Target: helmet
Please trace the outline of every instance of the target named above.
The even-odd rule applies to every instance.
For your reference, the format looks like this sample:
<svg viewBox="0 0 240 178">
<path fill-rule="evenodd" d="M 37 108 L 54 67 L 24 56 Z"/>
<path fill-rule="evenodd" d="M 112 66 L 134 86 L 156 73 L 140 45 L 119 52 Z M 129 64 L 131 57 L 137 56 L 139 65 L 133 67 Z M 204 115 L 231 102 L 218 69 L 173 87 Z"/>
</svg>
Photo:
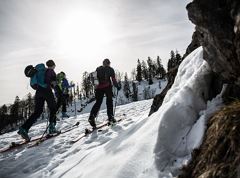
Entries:
<svg viewBox="0 0 240 178">
<path fill-rule="evenodd" d="M 25 68 L 24 72 L 26 76 L 27 77 L 31 77 L 36 73 L 36 69 L 31 65 L 29 65 Z"/>
</svg>

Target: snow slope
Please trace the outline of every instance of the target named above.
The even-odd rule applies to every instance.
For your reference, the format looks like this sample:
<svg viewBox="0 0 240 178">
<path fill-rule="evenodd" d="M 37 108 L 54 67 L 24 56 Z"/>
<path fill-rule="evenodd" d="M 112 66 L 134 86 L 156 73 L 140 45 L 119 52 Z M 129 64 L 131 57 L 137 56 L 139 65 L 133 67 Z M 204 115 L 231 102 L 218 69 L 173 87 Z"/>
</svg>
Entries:
<svg viewBox="0 0 240 178">
<path fill-rule="evenodd" d="M 145 101 L 137 102 L 117 107 L 116 114 L 116 118 L 122 117 L 124 120 L 116 126 L 112 128 L 106 128 L 101 132 L 95 133 L 81 140 L 75 144 L 70 144 L 71 139 L 76 138 L 79 134 L 83 132 L 86 127 L 89 127 L 87 120 L 89 114 L 84 114 L 80 115 L 76 118 L 72 117 L 68 119 L 59 121 L 58 127 L 62 129 L 66 128 L 70 125 L 80 121 L 80 126 L 72 131 L 49 140 L 34 148 L 24 148 L 8 153 L 0 154 L 0 178 L 11 177 L 18 177 L 22 178 L 29 177 L 79 177 L 92 171 L 93 177 L 101 177 L 100 171 L 104 172 L 109 175 L 109 171 L 116 173 L 116 170 L 107 168 L 108 164 L 104 163 L 116 153 L 117 157 L 121 157 L 123 156 L 117 153 L 120 148 L 120 144 L 129 137 L 141 126 L 144 124 L 151 106 L 152 100 L 147 100 Z M 20 140 L 19 135 L 18 137 L 15 131 L 11 133 L 5 134 L 0 137 L 0 146 L 2 147 L 13 141 Z M 31 136 L 38 135 L 44 132 L 46 125 L 47 124 L 43 123 L 32 127 L 30 131 Z M 102 110 L 99 115 L 98 122 L 103 122 L 106 118 L 106 110 Z M 96 167 L 97 163 L 103 166 L 98 172 L 94 171 L 100 167 Z M 114 161 L 119 166 L 121 162 Z M 83 165 L 91 165 L 87 168 Z M 105 177 L 112 177 L 112 173 L 111 175 Z M 73 174 L 74 171 L 78 172 Z"/>
<path fill-rule="evenodd" d="M 131 103 L 126 105 L 118 106 L 116 112 L 116 118 L 123 118 L 123 121 L 111 128 L 106 127 L 100 132 L 96 132 L 74 144 L 70 144 L 70 140 L 75 138 L 84 131 L 84 128 L 90 126 L 87 122 L 88 114 L 83 114 L 65 120 L 61 120 L 58 124 L 58 128 L 63 129 L 80 120 L 80 126 L 72 131 L 45 142 L 34 148 L 24 148 L 0 155 L 0 178 L 24 178 L 29 177 L 33 178 L 37 177 L 66 178 L 162 178 L 173 177 L 173 175 L 182 165 L 187 163 L 190 158 L 190 153 L 192 149 L 198 147 L 201 142 L 205 127 L 205 122 L 222 104 L 220 95 L 211 101 L 206 101 L 208 90 L 209 75 L 211 71 L 209 67 L 202 57 L 202 48 L 198 48 L 187 57 L 180 66 L 177 76 L 173 85 L 166 96 L 162 106 L 156 113 L 149 117 L 148 114 L 153 100 L 148 100 Z M 19 138 L 15 132 L 0 135 L 0 145 L 1 147 Z M 30 130 L 32 135 L 38 135 L 44 131 L 45 127 L 44 122 L 36 125 Z M 98 121 L 103 122 L 106 118 L 106 110 L 102 110 L 99 115 Z"/>
</svg>

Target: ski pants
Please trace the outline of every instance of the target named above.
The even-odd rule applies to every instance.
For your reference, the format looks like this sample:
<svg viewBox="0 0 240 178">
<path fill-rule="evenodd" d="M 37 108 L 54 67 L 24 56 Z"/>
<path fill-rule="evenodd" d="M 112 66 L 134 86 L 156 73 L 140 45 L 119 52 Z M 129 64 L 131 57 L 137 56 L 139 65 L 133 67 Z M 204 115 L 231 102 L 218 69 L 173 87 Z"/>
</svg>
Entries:
<svg viewBox="0 0 240 178">
<path fill-rule="evenodd" d="M 57 97 L 57 112 L 62 105 L 62 112 L 66 112 L 67 110 L 66 111 L 67 99 L 68 95 L 64 94 L 58 94 Z"/>
<path fill-rule="evenodd" d="M 44 103 L 46 100 L 49 109 L 50 111 L 50 115 L 49 122 L 57 123 L 56 122 L 56 102 L 54 96 L 54 95 L 51 89 L 46 89 L 40 88 L 42 89 L 37 89 L 35 96 L 35 105 L 34 112 L 26 121 L 22 126 L 22 128 L 26 129 L 28 131 L 34 123 L 41 115 L 43 111 Z"/>
<path fill-rule="evenodd" d="M 104 96 L 104 94 L 106 95 L 106 99 L 107 111 L 108 119 L 112 119 L 114 117 L 113 114 L 113 98 L 112 100 L 113 95 L 112 91 L 112 87 L 108 87 L 106 88 L 100 89 L 96 89 L 95 92 L 96 103 L 94 105 L 90 113 L 90 118 L 95 118 L 97 115 L 100 109 Z"/>
</svg>

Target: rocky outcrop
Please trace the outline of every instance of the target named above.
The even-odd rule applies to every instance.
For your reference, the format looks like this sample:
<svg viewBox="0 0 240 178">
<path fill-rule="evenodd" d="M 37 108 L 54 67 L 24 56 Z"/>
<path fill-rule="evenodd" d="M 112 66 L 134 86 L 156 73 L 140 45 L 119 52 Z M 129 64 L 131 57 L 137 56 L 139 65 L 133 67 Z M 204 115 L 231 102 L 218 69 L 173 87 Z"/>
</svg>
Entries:
<svg viewBox="0 0 240 178">
<path fill-rule="evenodd" d="M 235 178 L 240 177 L 239 167 L 240 157 L 240 102 L 234 102 L 221 110 L 213 117 L 209 120 L 203 144 L 197 149 L 192 153 L 192 159 L 188 165 L 183 168 L 181 175 L 178 176 L 178 178 Z"/>
<path fill-rule="evenodd" d="M 186 52 L 183 56 L 183 59 L 193 51 L 199 47 L 201 46 L 199 39 L 201 38 L 200 35 L 199 31 L 195 31 L 192 36 L 192 40 L 189 46 L 187 47 Z"/>
<path fill-rule="evenodd" d="M 215 74 L 211 89 L 212 95 L 213 96 L 217 94 L 224 82 L 225 83 L 229 84 L 223 96 L 223 98 L 227 105 L 227 106 L 217 113 L 208 121 L 206 133 L 201 146 L 192 153 L 192 159 L 188 165 L 181 171 L 183 171 L 179 178 L 217 178 L 235 178 L 240 177 L 239 160 L 240 162 L 240 143 L 239 139 L 240 135 L 240 102 L 227 103 L 240 98 L 240 0 L 193 0 L 193 2 L 187 5 L 189 19 L 196 25 L 196 33 L 201 34 L 197 36 L 200 43 L 204 50 L 203 55 L 204 59 L 208 62 Z"/>
<path fill-rule="evenodd" d="M 240 1 L 236 0 L 194 0 L 193 2 L 187 5 L 188 14 L 189 18 L 196 26 L 196 33 L 201 46 L 203 46 L 204 52 L 203 57 L 209 64 L 214 72 L 222 78 L 223 83 L 228 83 L 231 90 L 226 98 L 240 98 L 239 86 L 240 88 Z"/>
<path fill-rule="evenodd" d="M 172 87 L 173 84 L 178 70 L 178 66 L 174 68 L 169 71 L 168 70 L 167 77 L 168 83 L 161 93 L 155 96 L 149 113 L 149 116 L 158 110 L 162 104 L 166 94 L 167 94 L 168 90 Z"/>
</svg>

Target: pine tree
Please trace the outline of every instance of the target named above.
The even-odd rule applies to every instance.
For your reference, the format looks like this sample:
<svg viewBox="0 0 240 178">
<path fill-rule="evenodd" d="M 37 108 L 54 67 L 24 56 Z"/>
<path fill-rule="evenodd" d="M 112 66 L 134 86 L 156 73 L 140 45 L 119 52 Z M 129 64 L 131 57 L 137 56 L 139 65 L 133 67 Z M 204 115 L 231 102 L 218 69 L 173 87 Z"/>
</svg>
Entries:
<svg viewBox="0 0 240 178">
<path fill-rule="evenodd" d="M 182 61 L 182 57 L 181 56 L 176 49 L 176 56 L 175 57 L 176 61 L 176 65 L 180 65 Z"/>
<path fill-rule="evenodd" d="M 133 81 L 136 80 L 136 69 L 134 68 L 131 73 L 131 76 Z"/>
<path fill-rule="evenodd" d="M 152 63 L 152 68 L 153 74 L 152 72 L 154 78 L 155 77 L 157 76 L 157 69 L 158 69 L 156 61 L 153 60 Z"/>
<path fill-rule="evenodd" d="M 80 94 L 79 85 L 77 83 L 77 94 L 79 101 L 80 99 Z"/>
<path fill-rule="evenodd" d="M 125 73 L 122 73 L 116 70 L 115 72 L 116 78 L 118 82 L 122 81 L 124 74 Z"/>
<path fill-rule="evenodd" d="M 34 103 L 33 98 L 31 93 L 28 93 L 27 98 L 27 103 L 28 117 L 33 113 L 34 107 Z"/>
<path fill-rule="evenodd" d="M 133 93 L 132 97 L 133 101 L 138 101 L 138 90 L 136 82 L 133 82 L 132 85 L 133 89 Z"/>
<path fill-rule="evenodd" d="M 164 79 L 166 76 L 166 71 L 163 66 L 161 62 L 161 60 L 159 56 L 157 56 L 157 75 L 160 79 Z"/>
<path fill-rule="evenodd" d="M 128 79 L 127 73 L 125 73 L 124 80 L 124 88 L 123 86 L 124 95 L 127 97 L 125 98 L 129 98 L 130 92 L 130 87 Z"/>
<path fill-rule="evenodd" d="M 166 77 L 166 71 L 164 67 L 162 66 L 160 73 L 161 75 L 161 79 L 165 79 Z"/>
<path fill-rule="evenodd" d="M 4 104 L 0 109 L 0 115 L 6 115 L 7 114 L 7 110 L 8 110 L 7 106 Z"/>
<path fill-rule="evenodd" d="M 19 116 L 20 102 L 20 100 L 18 96 L 16 96 L 14 103 L 11 107 L 10 113 L 13 118 L 18 118 Z"/>
<path fill-rule="evenodd" d="M 3 105 L 0 109 L 0 124 L 1 122 L 0 127 L 0 134 L 2 130 L 6 127 L 7 123 L 6 118 L 7 120 L 7 111 L 8 109 L 6 105 Z"/>
<path fill-rule="evenodd" d="M 175 67 L 179 66 L 180 65 L 182 61 L 182 57 L 181 56 L 176 49 L 176 52 L 172 51 L 170 53 L 171 58 L 169 59 L 168 64 L 168 71 Z"/>
<path fill-rule="evenodd" d="M 85 71 L 83 74 L 82 87 L 84 91 L 87 98 L 89 98 L 90 94 L 91 94 L 91 91 L 93 87 L 91 83 L 90 76 L 89 78 L 89 73 Z"/>
<path fill-rule="evenodd" d="M 153 79 L 154 73 L 153 68 L 154 70 L 153 66 L 153 62 L 151 58 L 149 56 L 147 61 L 148 65 L 148 75 L 149 73 L 148 77 L 149 85 L 152 85 L 153 83 Z"/>
<path fill-rule="evenodd" d="M 174 51 L 172 50 L 170 53 L 170 58 L 168 62 L 168 70 L 167 68 L 168 71 L 175 67 L 176 65 L 176 59 Z"/>
<path fill-rule="evenodd" d="M 142 75 L 145 80 L 148 80 L 148 71 L 146 62 L 143 60 L 142 63 Z"/>
<path fill-rule="evenodd" d="M 139 58 L 138 60 L 137 69 L 137 73 L 136 80 L 139 82 L 143 81 L 142 80 L 142 68 Z"/>
<path fill-rule="evenodd" d="M 153 83 L 153 78 L 151 74 L 149 76 L 149 82 L 148 80 L 149 85 L 152 85 Z"/>
</svg>

